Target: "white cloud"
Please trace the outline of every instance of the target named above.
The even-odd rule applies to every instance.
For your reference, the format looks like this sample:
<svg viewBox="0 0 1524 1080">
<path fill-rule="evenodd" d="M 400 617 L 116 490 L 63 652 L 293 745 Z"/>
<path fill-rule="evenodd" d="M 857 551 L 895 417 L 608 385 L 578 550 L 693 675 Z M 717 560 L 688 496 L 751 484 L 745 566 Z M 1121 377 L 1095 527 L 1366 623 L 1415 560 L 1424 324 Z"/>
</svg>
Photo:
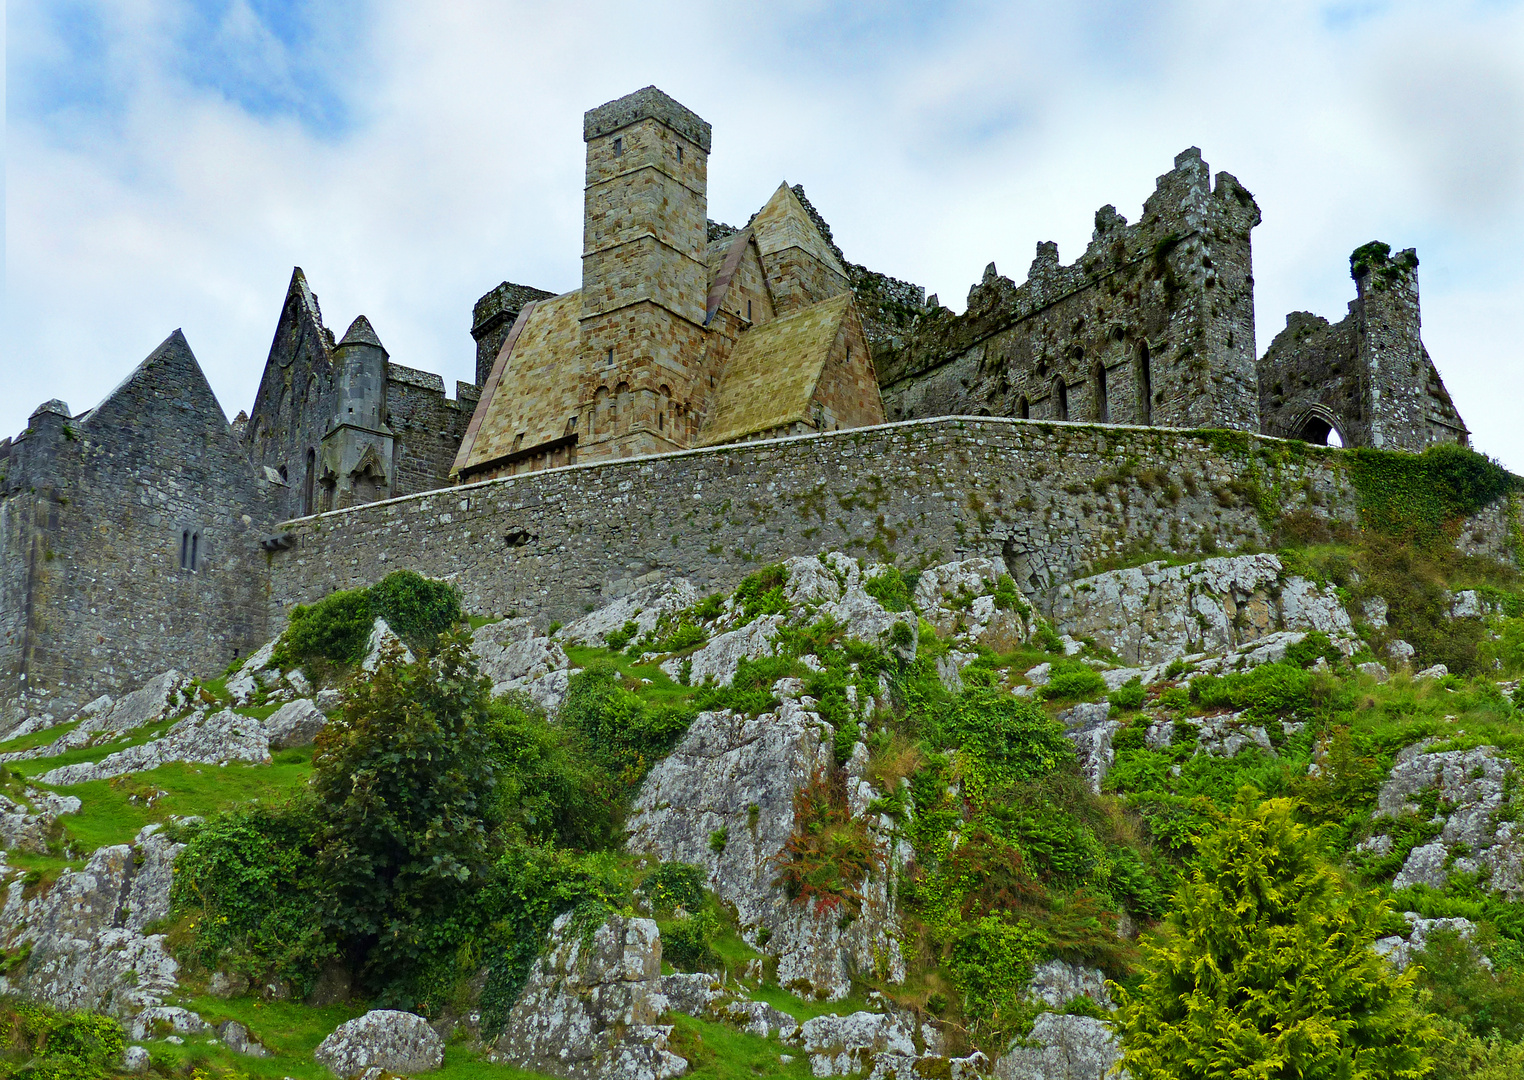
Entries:
<svg viewBox="0 0 1524 1080">
<path fill-rule="evenodd" d="M 1524 312 L 1524 278 L 1515 251 L 1524 219 L 1524 16 L 1517 7 L 1401 4 L 1343 12 L 1312 4 L 860 5 L 818 3 L 640 4 L 373 3 L 367 18 L 325 24 L 322 4 L 304 52 L 254 17 L 261 8 L 238 0 L 217 9 L 210 54 L 239 56 L 233 91 L 184 52 L 192 9 L 172 0 L 121 0 L 103 17 L 99 68 L 59 71 L 70 50 L 39 16 L 11 17 L 12 109 L 9 132 L 7 320 L 0 432 L 17 432 L 36 403 L 58 395 L 85 409 L 176 326 L 182 326 L 230 415 L 250 404 L 292 264 L 302 264 L 336 333 L 363 311 L 398 361 L 466 379 L 474 371 L 469 316 L 474 298 L 504 278 L 561 290 L 579 283 L 583 110 L 653 81 L 715 124 L 710 216 L 743 221 L 783 178 L 804 184 L 850 258 L 925 285 L 955 307 L 990 259 L 1019 280 L 1038 240 L 1057 240 L 1065 260 L 1083 249 L 1096 207 L 1110 202 L 1131 219 L 1177 151 L 1192 144 L 1256 193 L 1266 220 L 1254 235 L 1260 348 L 1294 308 L 1338 318 L 1352 294 L 1347 253 L 1372 237 L 1421 250 L 1426 340 L 1479 446 L 1524 473 L 1524 433 L 1508 406 L 1524 399 L 1524 367 L 1510 329 Z M 341 103 L 343 121 L 319 122 L 288 99 L 309 92 Z"/>
</svg>

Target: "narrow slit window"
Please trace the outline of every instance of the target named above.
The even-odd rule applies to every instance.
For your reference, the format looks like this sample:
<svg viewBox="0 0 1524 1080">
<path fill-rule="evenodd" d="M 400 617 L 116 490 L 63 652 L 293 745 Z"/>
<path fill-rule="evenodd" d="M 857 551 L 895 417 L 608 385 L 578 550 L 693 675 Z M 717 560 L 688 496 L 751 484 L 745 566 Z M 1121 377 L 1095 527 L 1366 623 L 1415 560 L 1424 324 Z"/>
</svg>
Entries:
<svg viewBox="0 0 1524 1080">
<path fill-rule="evenodd" d="M 610 347 L 607 351 L 606 361 L 608 366 L 613 366 L 614 360 L 614 350 Z"/>
<path fill-rule="evenodd" d="M 622 156 L 623 151 L 622 138 L 616 137 L 613 142 L 613 153 L 615 157 Z"/>
<path fill-rule="evenodd" d="M 683 147 L 679 144 L 677 147 L 677 160 L 680 165 L 684 159 L 684 152 Z"/>
<path fill-rule="evenodd" d="M 189 552 L 190 534 L 189 530 L 182 530 L 179 563 L 181 569 L 189 569 Z"/>
<path fill-rule="evenodd" d="M 752 321 L 753 317 L 752 308 L 752 300 L 748 299 L 747 302 L 747 317 L 748 321 Z"/>
</svg>

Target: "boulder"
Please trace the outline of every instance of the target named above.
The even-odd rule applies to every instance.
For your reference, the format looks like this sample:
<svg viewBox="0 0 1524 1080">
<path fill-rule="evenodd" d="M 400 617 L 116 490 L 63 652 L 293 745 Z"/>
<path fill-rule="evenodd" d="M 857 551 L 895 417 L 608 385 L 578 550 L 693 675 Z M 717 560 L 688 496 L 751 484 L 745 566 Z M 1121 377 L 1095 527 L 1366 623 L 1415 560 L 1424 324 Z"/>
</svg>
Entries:
<svg viewBox="0 0 1524 1080">
<path fill-rule="evenodd" d="M 637 637 L 653 630 L 663 614 L 680 612 L 696 603 L 699 598 L 696 588 L 687 579 L 678 578 L 648 584 L 608 602 L 594 611 L 562 628 L 556 636 L 558 640 L 571 643 L 580 642 L 592 646 L 603 646 L 607 635 L 621 630 L 630 621 L 637 625 Z"/>
<path fill-rule="evenodd" d="M 679 679 L 684 662 L 691 663 L 688 684 L 698 686 L 712 680 L 717 687 L 731 685 L 742 659 L 755 659 L 772 655 L 778 631 L 785 621 L 785 615 L 775 614 L 762 616 L 739 628 L 716 636 L 686 658 L 671 658 L 661 664 L 661 669 L 674 679 Z"/>
<path fill-rule="evenodd" d="M 269 1052 L 256 1038 L 251 1035 L 246 1027 L 237 1021 L 228 1020 L 216 1027 L 216 1032 L 219 1039 L 234 1052 L 248 1056 L 261 1058 L 269 1056 Z"/>
<path fill-rule="evenodd" d="M 857 1012 L 844 1016 L 833 1014 L 813 1018 L 801 1024 L 792 1039 L 809 1057 L 814 1077 L 845 1076 L 872 1071 L 877 1058 L 887 1054 L 914 1060 L 918 1055 L 914 1039 L 914 1025 L 894 1014 L 867 1012 Z"/>
<path fill-rule="evenodd" d="M 373 1010 L 358 1018 L 342 1024 L 316 1048 L 314 1058 L 342 1080 L 355 1080 L 373 1068 L 404 1075 L 438 1069 L 443 1061 L 444 1042 L 422 1016 L 396 1010 Z"/>
<path fill-rule="evenodd" d="M 227 680 L 226 689 L 237 705 L 247 705 L 253 700 L 260 686 L 259 676 L 269 669 L 275 647 L 279 639 L 278 638 L 267 643 L 250 656 L 234 675 Z"/>
<path fill-rule="evenodd" d="M 148 1071 L 150 1064 L 150 1053 L 145 1047 L 133 1045 L 126 1048 L 123 1053 L 123 1071 L 130 1074 L 142 1074 Z"/>
<path fill-rule="evenodd" d="M 886 646 L 906 660 L 914 659 L 919 626 L 915 611 L 890 612 L 876 599 L 859 586 L 852 586 L 845 590 L 840 600 L 822 604 L 818 613 L 832 618 L 843 627 L 847 636 L 872 644 Z M 908 645 L 892 645 L 897 623 L 908 629 Z"/>
<path fill-rule="evenodd" d="M 1065 726 L 1065 734 L 1075 745 L 1082 771 L 1092 792 L 1098 794 L 1105 777 L 1115 760 L 1112 739 L 1122 726 L 1120 722 L 1108 719 L 1111 705 L 1104 702 L 1084 703 L 1058 714 L 1057 719 Z"/>
<path fill-rule="evenodd" d="M 326 716 L 310 698 L 299 698 L 282 706 L 264 722 L 270 748 L 280 750 L 310 745 L 326 723 Z"/>
<path fill-rule="evenodd" d="M 1036 967 L 1028 984 L 1027 993 L 1029 998 L 1039 1000 L 1056 1010 L 1078 996 L 1088 996 L 1101 1006 L 1109 1010 L 1115 1007 L 1108 991 L 1104 974 L 1100 969 L 1054 958 Z"/>
<path fill-rule="evenodd" d="M 1372 679 L 1379 684 L 1387 682 L 1390 677 L 1390 673 L 1384 665 L 1378 662 L 1364 662 L 1356 665 L 1356 669 L 1359 673 Z"/>
<path fill-rule="evenodd" d="M 1472 940 L 1476 930 L 1476 925 L 1466 918 L 1424 918 L 1413 912 L 1404 912 L 1410 928 L 1408 936 L 1393 935 L 1376 941 L 1372 947 L 1377 953 L 1386 957 L 1397 971 L 1405 971 L 1416 955 L 1426 947 L 1429 935 L 1437 930 L 1451 930 L 1464 940 Z M 1491 962 L 1484 955 L 1480 961 L 1490 969 Z"/>
<path fill-rule="evenodd" d="M 1025 1045 L 1014 1048 L 995 1062 L 994 1075 L 1000 1080 L 1107 1080 L 1121 1055 L 1120 1043 L 1110 1024 L 1092 1017 L 1044 1012 L 1037 1016 Z"/>
<path fill-rule="evenodd" d="M 1414 676 L 1414 680 L 1419 680 L 1432 679 L 1436 680 L 1444 678 L 1449 674 L 1447 666 L 1443 664 L 1436 664 L 1417 672 Z"/>
<path fill-rule="evenodd" d="M 548 950 L 538 959 L 498 1038 L 488 1046 L 486 1057 L 493 1062 L 573 1080 L 661 1080 L 685 1074 L 688 1063 L 667 1048 L 671 1028 L 655 1024 L 669 1003 L 661 991 L 661 949 L 656 924 L 648 919 L 613 915 L 588 935 L 569 912 L 554 921 Z"/>
<path fill-rule="evenodd" d="M 360 669 L 364 672 L 371 673 L 376 671 L 380 664 L 394 657 L 399 663 L 408 664 L 414 662 L 414 656 L 401 639 L 390 627 L 384 618 L 378 617 L 374 620 Z"/>
<path fill-rule="evenodd" d="M 476 655 L 482 674 L 492 680 L 494 696 L 510 691 L 527 689 L 530 685 L 550 673 L 565 670 L 571 666 L 562 648 L 548 637 L 537 633 L 532 618 L 515 618 L 482 626 L 473 633 L 472 652 Z"/>
</svg>

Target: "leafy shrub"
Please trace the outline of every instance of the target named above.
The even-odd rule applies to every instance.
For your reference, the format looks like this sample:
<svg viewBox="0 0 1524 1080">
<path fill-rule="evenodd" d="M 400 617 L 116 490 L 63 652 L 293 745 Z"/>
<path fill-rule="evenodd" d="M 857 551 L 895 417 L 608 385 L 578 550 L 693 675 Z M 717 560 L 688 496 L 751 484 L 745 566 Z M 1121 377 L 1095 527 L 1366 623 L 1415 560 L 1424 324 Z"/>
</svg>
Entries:
<svg viewBox="0 0 1524 1080">
<path fill-rule="evenodd" d="M 315 857 L 322 827 L 310 800 L 299 800 L 282 807 L 249 806 L 237 808 L 190 829 L 185 848 L 178 858 L 170 896 L 175 913 L 191 915 L 196 950 L 202 963 L 209 968 L 223 964 L 253 981 L 291 984 L 304 996 L 321 964 L 335 952 L 326 932 L 326 883 L 319 875 Z"/>
<path fill-rule="evenodd" d="M 1440 1022 L 1441 1039 L 1435 1049 L 1434 1080 L 1515 1080 L 1524 1074 L 1524 1042 L 1508 1042 L 1495 1034 L 1484 1040 L 1476 1036 L 1461 1022 L 1442 1018 Z"/>
<path fill-rule="evenodd" d="M 609 633 L 605 637 L 605 644 L 611 651 L 618 652 L 623 651 L 626 647 L 639 633 L 639 626 L 634 620 L 626 622 L 620 629 Z"/>
<path fill-rule="evenodd" d="M 1142 685 L 1140 677 L 1134 677 L 1119 687 L 1108 696 L 1109 703 L 1117 708 L 1127 710 L 1135 710 L 1141 708 L 1146 698 L 1146 691 Z"/>
<path fill-rule="evenodd" d="M 1246 718 L 1260 722 L 1278 719 L 1286 720 L 1310 716 L 1314 705 L 1314 674 L 1286 664 L 1265 664 L 1246 672 L 1235 672 L 1222 676 L 1209 675 L 1193 677 L 1189 686 L 1190 700 L 1205 709 L 1230 708 L 1244 711 Z"/>
<path fill-rule="evenodd" d="M 114 1073 L 126 1045 L 124 1033 L 116 1021 L 106 1016 L 84 1011 L 63 1011 L 42 1004 L 0 998 L 0 1074 L 18 1080 L 103 1080 Z"/>
<path fill-rule="evenodd" d="M 368 590 L 373 614 L 385 619 L 394 632 L 416 649 L 430 647 L 438 636 L 464 620 L 459 590 L 452 583 L 427 578 L 412 571 L 400 570 L 392 572 Z"/>
<path fill-rule="evenodd" d="M 847 802 L 844 776 L 839 772 L 828 774 L 818 771 L 794 794 L 795 829 L 775 859 L 779 872 L 776 881 L 795 904 L 812 903 L 816 912 L 839 911 L 848 916 L 859 915 L 864 899 L 860 888 L 873 870 L 878 853 L 863 818 L 852 818 Z"/>
<path fill-rule="evenodd" d="M 693 611 L 693 618 L 700 622 L 709 622 L 719 617 L 723 610 L 724 595 L 716 592 L 706 597 L 696 605 Z"/>
<path fill-rule="evenodd" d="M 716 970 L 723 964 L 712 943 L 723 927 L 715 912 L 702 906 L 681 917 L 666 924 L 661 928 L 662 956 L 678 970 L 687 972 Z"/>
<path fill-rule="evenodd" d="M 511 841 L 554 842 L 584 850 L 603 848 L 619 841 L 623 791 L 616 775 L 593 759 L 577 731 L 563 724 L 551 724 L 528 700 L 517 695 L 505 695 L 490 703 L 486 724 L 496 782 L 493 791 L 494 809 L 490 818 L 501 823 Z"/>
<path fill-rule="evenodd" d="M 907 610 L 910 606 L 910 592 L 903 576 L 897 568 L 889 566 L 882 573 L 870 578 L 865 578 L 863 585 L 864 591 L 877 600 L 886 610 L 895 612 Z"/>
<path fill-rule="evenodd" d="M 605 661 L 594 663 L 569 681 L 567 695 L 559 715 L 560 724 L 580 734 L 588 757 L 606 767 L 626 785 L 637 783 L 651 764 L 664 755 L 687 728 L 693 716 L 685 707 L 649 704 L 622 686 L 617 668 Z"/>
<path fill-rule="evenodd" d="M 1429 1008 L 1439 1015 L 1464 1024 L 1472 1034 L 1482 1038 L 1495 1034 L 1514 1042 L 1524 1037 L 1524 971 L 1514 968 L 1491 970 L 1480 962 L 1479 943 L 1464 939 L 1451 929 L 1436 929 L 1429 934 L 1424 949 L 1414 958 L 1419 972 L 1418 986 L 1430 994 Z"/>
<path fill-rule="evenodd" d="M 1074 659 L 1063 659 L 1052 662 L 1049 682 L 1038 690 L 1039 695 L 1043 700 L 1058 701 L 1080 701 L 1106 693 L 1106 685 L 1102 676 L 1088 665 Z"/>
<path fill-rule="evenodd" d="M 970 688 L 956 699 L 928 726 L 935 745 L 956 747 L 978 761 L 987 774 L 987 782 L 998 783 L 1035 778 L 1075 759 L 1073 744 L 1065 737 L 1061 726 L 1036 705 L 989 687 Z"/>
<path fill-rule="evenodd" d="M 315 657 L 341 664 L 357 662 L 362 656 L 374 619 L 366 589 L 336 591 L 311 606 L 297 605 L 291 612 L 289 625 L 280 638 L 272 657 L 273 663 L 285 669 Z"/>
<path fill-rule="evenodd" d="M 655 651 L 672 653 L 679 652 L 704 643 L 708 638 L 707 632 L 700 626 L 684 620 L 656 647 Z"/>
<path fill-rule="evenodd" d="M 785 613 L 789 608 L 782 588 L 787 580 L 787 569 L 781 564 L 775 564 L 764 568 L 744 578 L 733 594 L 743 609 L 745 622 L 749 622 L 763 615 Z"/>
<path fill-rule="evenodd" d="M 1003 574 L 998 578 L 994 594 L 995 605 L 998 610 L 1006 610 L 1017 611 L 1023 614 L 1028 613 L 1030 609 L 1025 600 L 1021 595 L 1012 577 L 1007 574 Z"/>
<path fill-rule="evenodd" d="M 1491 667 L 1509 676 L 1516 676 L 1524 672 L 1524 618 L 1512 617 L 1499 620 L 1490 635 L 1479 644 L 1477 658 L 1479 666 L 1485 669 Z"/>
<path fill-rule="evenodd" d="M 653 911 L 664 912 L 680 908 L 692 911 L 700 907 L 705 901 L 704 885 L 706 872 L 700 867 L 678 862 L 664 862 L 640 884 L 638 891 L 650 904 Z"/>
<path fill-rule="evenodd" d="M 993 1047 L 1001 1047 L 1028 1025 L 1037 1008 L 1024 1002 L 1025 990 L 1035 964 L 1043 957 L 1047 943 L 1041 931 L 1028 922 L 993 912 L 967 924 L 954 942 L 947 965 L 954 986 L 963 997 L 965 1018 L 975 1038 Z"/>
<path fill-rule="evenodd" d="M 1342 654 L 1323 631 L 1314 630 L 1307 633 L 1303 640 L 1289 646 L 1286 651 L 1285 663 L 1304 668 L 1310 668 L 1321 658 L 1332 664 L 1338 663 L 1342 658 Z"/>
<path fill-rule="evenodd" d="M 1278 1075 L 1284 1064 L 1305 1078 L 1402 1077 L 1417 1080 L 1428 1073 L 1439 1031 L 1415 1000 L 1416 971 L 1396 975 L 1370 947 L 1383 931 L 1389 908 L 1372 893 L 1350 892 L 1335 869 L 1322 860 L 1317 835 L 1294 820 L 1294 805 L 1286 799 L 1258 803 L 1247 788 L 1221 830 L 1201 844 L 1200 854 L 1167 919 L 1168 933 L 1144 945 L 1144 976 L 1135 990 L 1121 992 L 1120 1032 L 1124 1047 L 1123 1065 L 1136 1080 L 1224 1075 Z"/>
<path fill-rule="evenodd" d="M 279 640 L 272 661 L 283 669 L 315 658 L 341 664 L 353 663 L 362 657 L 375 617 L 381 617 L 416 651 L 430 648 L 437 637 L 464 619 L 458 590 L 452 584 L 423 577 L 414 571 L 395 571 L 370 588 L 337 591 L 310 606 L 297 605 L 291 613 L 289 626 Z"/>
</svg>

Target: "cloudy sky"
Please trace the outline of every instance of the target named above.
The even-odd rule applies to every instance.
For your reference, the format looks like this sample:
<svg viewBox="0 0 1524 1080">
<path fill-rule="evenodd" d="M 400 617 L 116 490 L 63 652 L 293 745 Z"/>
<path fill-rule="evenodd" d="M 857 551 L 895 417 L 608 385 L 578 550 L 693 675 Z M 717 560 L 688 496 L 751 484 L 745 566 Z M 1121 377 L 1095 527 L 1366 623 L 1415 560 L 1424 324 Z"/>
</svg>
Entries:
<svg viewBox="0 0 1524 1080">
<path fill-rule="evenodd" d="M 10 0 L 6 38 L 5 321 L 0 330 L 0 434 L 18 432 L 37 403 L 60 396 L 77 412 L 91 406 L 173 329 L 182 326 L 229 416 L 250 406 L 292 266 L 302 265 L 336 334 L 364 312 L 397 362 L 471 379 L 470 305 L 503 278 L 558 291 L 579 286 L 583 110 L 653 81 L 714 124 L 709 216 L 742 223 L 783 179 L 804 185 L 850 259 L 924 285 L 957 310 L 989 260 L 1020 281 L 1039 240 L 1056 240 L 1066 263 L 1082 252 L 1097 207 L 1110 202 L 1131 219 L 1179 150 L 1193 145 L 1255 193 L 1265 219 L 1254 235 L 1258 346 L 1262 352 L 1292 309 L 1340 318 L 1353 292 L 1347 254 L 1370 238 L 1420 251 L 1425 340 L 1479 448 L 1524 474 L 1524 4 L 1489 0 L 1447 2 L 1142 2 L 864 3 L 787 0 L 704 4 L 359 0 Z"/>
</svg>

